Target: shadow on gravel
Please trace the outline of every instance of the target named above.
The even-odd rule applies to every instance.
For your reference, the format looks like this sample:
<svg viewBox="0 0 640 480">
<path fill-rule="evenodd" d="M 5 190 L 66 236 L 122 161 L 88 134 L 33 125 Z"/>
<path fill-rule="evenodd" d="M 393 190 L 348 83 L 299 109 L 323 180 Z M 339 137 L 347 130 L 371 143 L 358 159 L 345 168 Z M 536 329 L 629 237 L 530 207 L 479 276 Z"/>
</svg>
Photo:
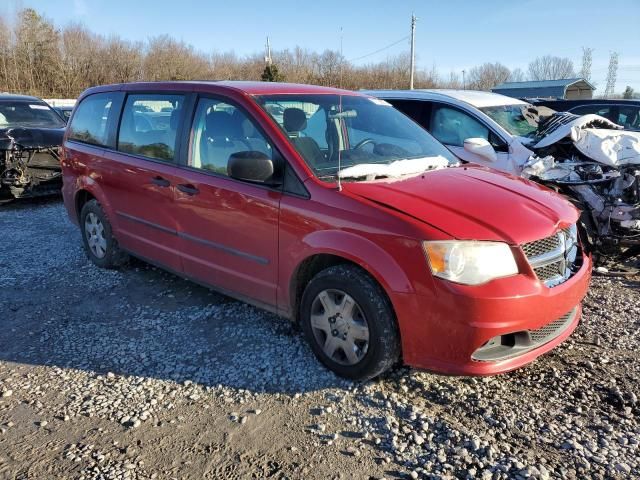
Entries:
<svg viewBox="0 0 640 480">
<path fill-rule="evenodd" d="M 259 392 L 305 392 L 330 387 L 350 386 L 322 367 L 314 357 L 301 335 L 288 321 L 218 294 L 136 260 L 120 271 L 100 270 L 87 260 L 82 249 L 79 231 L 71 224 L 59 199 L 45 198 L 11 203 L 0 208 L 0 229 L 4 244 L 0 254 L 0 360 L 83 370 L 92 372 L 139 376 L 178 382 L 190 381 L 207 386 L 219 385 Z"/>
</svg>

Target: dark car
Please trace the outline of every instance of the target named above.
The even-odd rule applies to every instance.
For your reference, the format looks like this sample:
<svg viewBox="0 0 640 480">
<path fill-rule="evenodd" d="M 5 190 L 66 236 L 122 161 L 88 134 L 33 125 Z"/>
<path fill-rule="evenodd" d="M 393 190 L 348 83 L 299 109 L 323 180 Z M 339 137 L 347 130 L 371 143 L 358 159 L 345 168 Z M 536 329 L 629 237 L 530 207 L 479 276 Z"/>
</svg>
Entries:
<svg viewBox="0 0 640 480">
<path fill-rule="evenodd" d="M 62 118 L 66 123 L 69 119 L 71 115 L 73 108 L 72 106 L 54 106 L 53 108 Z"/>
<path fill-rule="evenodd" d="M 49 194 L 60 191 L 62 180 L 60 162 L 61 146 L 66 122 L 45 102 L 37 97 L 18 95 L 0 94 L 0 200 Z"/>
<path fill-rule="evenodd" d="M 97 266 L 113 268 L 122 265 L 129 254 L 298 322 L 320 361 L 340 375 L 360 379 L 374 377 L 398 362 L 451 374 L 484 375 L 508 371 L 526 364 L 563 341 L 577 325 L 590 276 L 591 261 L 577 240 L 578 211 L 561 196 L 536 184 L 476 166 L 460 166 L 456 158 L 430 134 L 386 103 L 357 93 L 323 87 L 267 82 L 170 82 L 115 85 L 90 88 L 81 95 L 67 128 L 62 168 L 64 175 L 63 198 L 71 220 L 80 227 L 86 254 Z M 168 125 L 137 122 L 138 115 L 156 116 L 171 107 Z M 156 113 L 139 111 L 144 104 Z"/>
<path fill-rule="evenodd" d="M 579 115 L 596 114 L 604 117 L 619 125 L 623 126 L 627 130 L 640 130 L 640 100 L 612 99 L 593 99 L 571 100 L 528 99 L 534 106 L 544 106 L 552 109 L 556 111 L 564 111 Z"/>
</svg>

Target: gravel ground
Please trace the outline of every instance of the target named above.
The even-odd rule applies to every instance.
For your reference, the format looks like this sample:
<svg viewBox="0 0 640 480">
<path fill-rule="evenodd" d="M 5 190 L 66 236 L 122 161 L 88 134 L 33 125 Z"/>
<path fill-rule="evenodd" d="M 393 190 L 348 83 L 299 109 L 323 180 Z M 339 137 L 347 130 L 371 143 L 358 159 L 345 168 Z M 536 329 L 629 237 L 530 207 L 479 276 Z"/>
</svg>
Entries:
<svg viewBox="0 0 640 480">
<path fill-rule="evenodd" d="M 561 346 L 521 371 L 490 378 L 453 378 L 400 368 L 375 383 L 356 384 L 339 379 L 318 365 L 297 329 L 275 316 L 217 294 L 135 260 L 121 271 L 103 271 L 90 264 L 82 251 L 79 232 L 68 220 L 60 199 L 13 203 L 0 209 L 0 479 L 78 478 L 82 479 L 261 478 L 484 478 L 640 478 L 639 364 L 640 279 L 595 278 L 585 305 L 585 317 L 573 336 Z"/>
</svg>

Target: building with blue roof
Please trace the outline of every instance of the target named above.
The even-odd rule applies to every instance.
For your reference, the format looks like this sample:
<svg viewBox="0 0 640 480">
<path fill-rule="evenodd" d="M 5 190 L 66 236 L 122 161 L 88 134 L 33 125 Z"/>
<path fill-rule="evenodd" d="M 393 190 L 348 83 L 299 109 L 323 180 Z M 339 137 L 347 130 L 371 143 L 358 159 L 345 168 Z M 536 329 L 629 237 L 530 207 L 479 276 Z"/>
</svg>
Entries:
<svg viewBox="0 0 640 480">
<path fill-rule="evenodd" d="M 592 84 L 583 78 L 566 79 L 535 81 L 511 82 L 505 82 L 493 88 L 492 92 L 515 98 L 534 98 L 565 99 L 569 100 L 576 99 L 592 99 L 595 88 Z"/>
</svg>

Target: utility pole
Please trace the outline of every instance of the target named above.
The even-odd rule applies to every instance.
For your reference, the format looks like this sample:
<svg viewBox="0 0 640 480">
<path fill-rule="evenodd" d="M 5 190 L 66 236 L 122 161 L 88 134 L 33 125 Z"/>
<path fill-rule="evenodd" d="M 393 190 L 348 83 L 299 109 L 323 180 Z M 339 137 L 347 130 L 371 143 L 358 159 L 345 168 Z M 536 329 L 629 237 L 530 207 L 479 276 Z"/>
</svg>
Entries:
<svg viewBox="0 0 640 480">
<path fill-rule="evenodd" d="M 462 70 L 463 84 L 463 90 L 466 90 L 465 72 L 465 70 Z"/>
<path fill-rule="evenodd" d="M 270 66 L 272 64 L 271 51 L 271 47 L 269 37 L 267 36 L 265 48 L 265 63 Z"/>
<path fill-rule="evenodd" d="M 415 30 L 417 18 L 414 14 L 412 14 L 411 25 L 411 44 L 410 75 L 410 84 L 409 88 L 414 90 L 414 82 L 415 60 Z"/>
</svg>

